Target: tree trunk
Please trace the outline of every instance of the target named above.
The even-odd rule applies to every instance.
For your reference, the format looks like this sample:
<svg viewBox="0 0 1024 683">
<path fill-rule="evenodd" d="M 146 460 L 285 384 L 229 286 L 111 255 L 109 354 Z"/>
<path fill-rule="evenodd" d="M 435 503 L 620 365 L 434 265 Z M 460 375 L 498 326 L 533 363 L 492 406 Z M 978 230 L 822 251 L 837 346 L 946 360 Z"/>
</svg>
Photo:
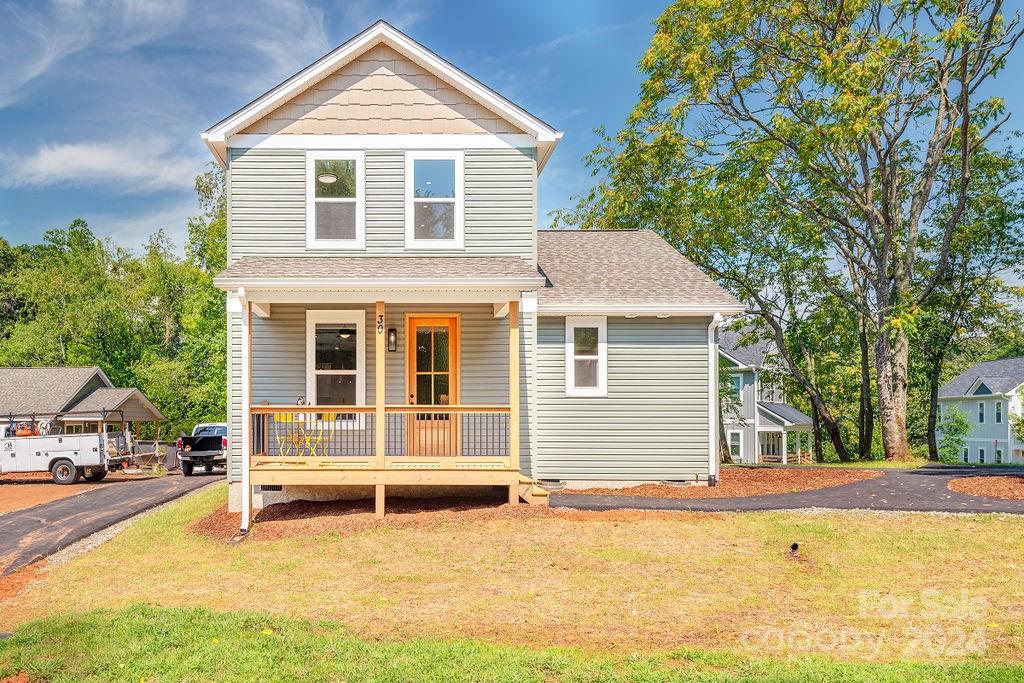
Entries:
<svg viewBox="0 0 1024 683">
<path fill-rule="evenodd" d="M 728 464 L 732 464 L 731 452 L 729 446 L 726 435 L 722 411 L 720 408 L 718 419 L 718 432 L 720 459 L 720 462 Z"/>
<path fill-rule="evenodd" d="M 883 443 L 887 460 L 896 461 L 905 461 L 911 459 L 906 422 L 909 342 L 907 334 L 901 330 L 887 330 L 881 325 L 875 346 L 876 358 L 876 373 L 880 419 Z"/>
<path fill-rule="evenodd" d="M 858 434 L 859 442 L 858 447 L 860 460 L 870 460 L 874 426 L 874 412 L 872 401 L 867 320 L 862 314 L 859 318 L 859 340 L 861 359 L 860 413 L 858 423 Z"/>
<path fill-rule="evenodd" d="M 820 425 L 820 417 L 816 407 L 813 403 L 812 405 L 812 423 L 813 445 L 813 457 L 815 462 L 823 462 Z"/>
<path fill-rule="evenodd" d="M 929 405 L 929 411 L 927 433 L 929 460 L 938 461 L 939 457 L 936 432 L 937 422 L 939 383 L 939 367 L 933 367 L 929 377 L 929 388 L 930 392 Z"/>
</svg>

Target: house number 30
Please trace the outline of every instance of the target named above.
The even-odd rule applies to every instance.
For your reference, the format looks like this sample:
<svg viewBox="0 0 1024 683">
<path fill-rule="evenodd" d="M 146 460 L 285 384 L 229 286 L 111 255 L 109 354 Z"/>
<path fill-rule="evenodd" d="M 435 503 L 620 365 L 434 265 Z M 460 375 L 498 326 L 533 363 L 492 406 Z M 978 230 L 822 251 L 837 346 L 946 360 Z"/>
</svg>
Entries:
<svg viewBox="0 0 1024 683">
<path fill-rule="evenodd" d="M 384 334 L 384 315 L 377 315 L 377 334 Z"/>
</svg>

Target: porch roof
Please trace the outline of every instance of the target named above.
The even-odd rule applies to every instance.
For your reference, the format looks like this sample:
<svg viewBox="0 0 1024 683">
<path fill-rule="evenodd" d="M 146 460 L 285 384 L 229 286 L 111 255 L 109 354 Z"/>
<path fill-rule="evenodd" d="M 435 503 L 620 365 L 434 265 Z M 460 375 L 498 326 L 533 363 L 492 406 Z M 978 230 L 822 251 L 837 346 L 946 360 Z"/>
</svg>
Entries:
<svg viewBox="0 0 1024 683">
<path fill-rule="evenodd" d="M 762 401 L 758 401 L 758 406 L 781 419 L 790 425 L 799 426 L 811 426 L 812 419 L 797 409 L 785 403 Z"/>
<path fill-rule="evenodd" d="M 307 256 L 285 257 L 254 257 L 246 256 L 236 261 L 214 279 L 214 285 L 223 290 L 232 290 L 241 287 L 248 289 L 284 289 L 409 288 L 500 288 L 532 291 L 542 287 L 544 280 L 535 269 L 518 257 L 325 257 Z"/>
</svg>

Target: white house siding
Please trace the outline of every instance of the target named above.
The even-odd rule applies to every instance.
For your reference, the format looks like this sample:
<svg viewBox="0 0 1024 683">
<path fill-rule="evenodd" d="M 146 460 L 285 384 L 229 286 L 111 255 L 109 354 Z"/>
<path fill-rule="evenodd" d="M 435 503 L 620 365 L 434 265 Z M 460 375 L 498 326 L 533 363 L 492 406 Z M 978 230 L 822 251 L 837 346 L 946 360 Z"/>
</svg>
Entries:
<svg viewBox="0 0 1024 683">
<path fill-rule="evenodd" d="M 538 325 L 537 358 L 537 456 L 533 472 L 538 479 L 635 481 L 705 479 L 708 475 L 708 356 L 707 333 L 709 318 L 609 318 L 607 329 L 608 397 L 565 397 L 565 336 L 564 317 L 540 317 Z"/>
<path fill-rule="evenodd" d="M 464 206 L 465 248 L 460 250 L 405 250 L 404 152 L 400 150 L 366 150 L 365 179 L 366 250 L 306 250 L 305 152 L 300 149 L 230 149 L 229 263 L 243 256 L 417 255 L 446 256 L 518 256 L 536 264 L 535 203 L 536 149 L 466 149 L 464 161 Z"/>
<path fill-rule="evenodd" d="M 387 404 L 407 404 L 405 345 L 407 313 L 456 313 L 460 315 L 460 401 L 465 404 L 503 405 L 508 403 L 508 319 L 494 317 L 492 305 L 421 305 L 386 305 L 385 328 L 395 327 L 397 332 L 397 352 L 387 352 L 385 361 Z M 351 310 L 360 309 L 365 312 L 365 381 L 367 406 L 375 404 L 375 355 L 373 306 L 336 304 L 332 305 L 273 305 L 270 318 L 253 317 L 252 372 L 253 404 L 265 403 L 292 405 L 301 396 L 306 398 L 306 311 L 332 309 Z M 534 373 L 528 362 L 532 354 L 532 326 L 524 319 L 520 345 L 521 375 L 521 459 L 523 472 L 529 474 L 531 460 L 530 439 L 531 407 L 528 379 Z M 240 435 L 241 419 L 241 365 L 233 360 L 229 377 L 229 390 L 233 431 Z M 240 438 L 232 438 L 230 471 L 232 481 L 240 480 Z M 240 339 L 241 327 L 232 317 L 232 339 Z M 232 343 L 232 359 L 241 358 L 240 344 Z"/>
</svg>

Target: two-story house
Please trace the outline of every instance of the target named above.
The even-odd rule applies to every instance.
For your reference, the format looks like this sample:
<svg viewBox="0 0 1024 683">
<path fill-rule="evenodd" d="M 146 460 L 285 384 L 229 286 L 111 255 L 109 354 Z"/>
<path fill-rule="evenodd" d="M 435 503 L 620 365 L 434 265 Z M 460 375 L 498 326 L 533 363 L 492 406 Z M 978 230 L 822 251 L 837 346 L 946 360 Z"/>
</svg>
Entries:
<svg viewBox="0 0 1024 683">
<path fill-rule="evenodd" d="M 563 134 L 384 22 L 377 23 L 201 134 L 228 175 L 228 267 L 214 282 L 227 293 L 229 350 L 230 507 L 243 512 L 242 529 L 249 528 L 252 507 L 290 499 L 371 495 L 383 515 L 385 494 L 417 494 L 425 487 L 508 487 L 510 503 L 541 493 L 531 485 L 539 481 L 713 481 L 716 475 L 717 373 L 716 325 L 743 307 L 653 232 L 537 231 L 537 181 Z"/>
<path fill-rule="evenodd" d="M 789 404 L 780 378 L 782 372 L 773 341 L 764 339 L 749 340 L 748 330 L 722 330 L 719 334 L 719 352 L 728 370 L 734 410 L 726 410 L 722 417 L 731 458 L 736 463 L 753 464 L 765 462 L 799 463 L 809 458 L 813 448 L 812 419 Z"/>
<path fill-rule="evenodd" d="M 978 363 L 942 386 L 939 391 L 939 414 L 940 422 L 954 410 L 960 411 L 971 425 L 972 430 L 962 447 L 961 460 L 965 463 L 990 464 L 1024 463 L 1024 442 L 1016 438 L 1011 427 L 1012 416 L 1020 417 L 1022 413 L 1022 393 L 1024 389 L 1024 356 Z"/>
</svg>

